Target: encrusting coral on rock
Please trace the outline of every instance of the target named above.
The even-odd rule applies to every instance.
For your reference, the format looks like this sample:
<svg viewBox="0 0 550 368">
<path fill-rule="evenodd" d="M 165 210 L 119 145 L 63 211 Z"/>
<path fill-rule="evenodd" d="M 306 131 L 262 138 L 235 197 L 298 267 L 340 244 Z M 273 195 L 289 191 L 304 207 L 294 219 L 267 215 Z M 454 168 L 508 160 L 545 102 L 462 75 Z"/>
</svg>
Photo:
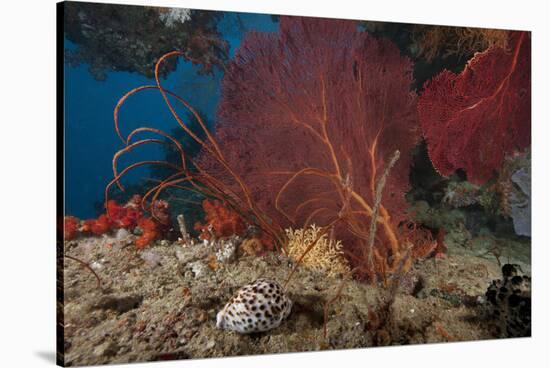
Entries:
<svg viewBox="0 0 550 368">
<path fill-rule="evenodd" d="M 479 187 L 466 181 L 456 182 L 450 181 L 445 189 L 445 194 L 442 200 L 442 202 L 451 206 L 455 208 L 465 207 L 479 202 L 480 192 Z"/>
<path fill-rule="evenodd" d="M 186 58 L 198 66 L 200 74 L 213 74 L 216 69 L 223 69 L 228 58 L 229 46 L 218 30 L 217 25 L 221 18 L 216 12 L 174 8 L 167 8 L 148 6 L 113 6 L 108 4 L 65 2 L 64 31 L 65 38 L 78 47 L 65 50 L 65 60 L 72 66 L 86 64 L 91 75 L 98 80 L 105 80 L 111 71 L 125 71 L 134 72 L 150 78 L 153 76 L 153 67 L 158 55 L 177 49 L 186 51 Z M 165 76 L 176 68 L 176 62 L 161 72 Z"/>
</svg>

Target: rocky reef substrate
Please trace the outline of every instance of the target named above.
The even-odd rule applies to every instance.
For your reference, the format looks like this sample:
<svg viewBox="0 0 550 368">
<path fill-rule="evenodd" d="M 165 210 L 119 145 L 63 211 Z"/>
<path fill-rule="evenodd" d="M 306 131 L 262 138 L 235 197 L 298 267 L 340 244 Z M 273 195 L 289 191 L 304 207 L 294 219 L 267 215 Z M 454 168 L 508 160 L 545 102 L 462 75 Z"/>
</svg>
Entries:
<svg viewBox="0 0 550 368">
<path fill-rule="evenodd" d="M 100 286 L 92 273 L 81 263 L 68 258 L 64 259 L 64 308 L 65 362 L 68 366 L 231 356 L 365 347 L 489 339 L 495 337 L 491 324 L 501 323 L 492 319 L 491 305 L 484 296 L 491 281 L 502 277 L 501 266 L 481 248 L 450 247 L 445 258 L 417 261 L 412 269 L 400 278 L 398 288 L 392 293 L 382 285 L 370 285 L 328 276 L 324 273 L 300 267 L 287 287 L 287 293 L 294 303 L 290 315 L 278 328 L 261 333 L 243 334 L 216 329 L 216 314 L 240 287 L 259 278 L 269 278 L 284 283 L 293 265 L 292 259 L 272 253 L 260 257 L 243 255 L 238 252 L 238 239 L 222 242 L 203 242 L 183 246 L 181 242 L 159 241 L 139 252 L 132 244 L 131 234 L 85 238 L 64 242 L 65 253 L 88 264 L 101 279 Z M 510 256 L 509 263 L 520 263 L 524 272 L 529 273 L 529 248 L 525 247 Z M 341 294 L 332 304 L 326 305 L 341 289 Z M 325 306 L 327 311 L 326 336 L 324 332 Z"/>
</svg>

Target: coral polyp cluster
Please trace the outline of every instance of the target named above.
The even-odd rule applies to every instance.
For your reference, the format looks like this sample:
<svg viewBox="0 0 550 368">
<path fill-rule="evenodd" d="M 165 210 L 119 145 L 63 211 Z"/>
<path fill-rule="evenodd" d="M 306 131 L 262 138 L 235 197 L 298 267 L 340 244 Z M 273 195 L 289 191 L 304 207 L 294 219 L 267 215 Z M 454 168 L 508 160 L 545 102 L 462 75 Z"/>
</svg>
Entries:
<svg viewBox="0 0 550 368">
<path fill-rule="evenodd" d="M 64 25 L 65 37 L 80 47 L 73 49 L 66 49 L 66 60 L 72 65 L 86 64 L 92 76 L 99 80 L 105 80 L 110 71 L 125 71 L 138 73 L 147 77 L 153 77 L 153 67 L 157 56 L 175 49 L 185 51 L 198 67 L 200 74 L 213 74 L 216 70 L 223 69 L 229 55 L 229 46 L 216 27 L 222 17 L 216 12 L 185 9 L 167 8 L 151 6 L 124 6 L 114 7 L 110 4 L 82 3 L 65 3 Z M 162 72 L 164 76 L 177 68 L 174 62 Z"/>
</svg>

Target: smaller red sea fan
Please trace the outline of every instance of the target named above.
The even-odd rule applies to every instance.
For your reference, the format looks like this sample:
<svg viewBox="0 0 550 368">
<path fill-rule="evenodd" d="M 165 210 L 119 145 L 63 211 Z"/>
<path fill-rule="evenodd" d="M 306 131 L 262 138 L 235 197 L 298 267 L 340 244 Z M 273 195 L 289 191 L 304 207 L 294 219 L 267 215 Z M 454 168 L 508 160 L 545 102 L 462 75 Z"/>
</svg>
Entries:
<svg viewBox="0 0 550 368">
<path fill-rule="evenodd" d="M 79 235 L 79 221 L 76 217 L 70 216 L 65 216 L 64 219 L 64 240 L 71 240 L 75 238 Z"/>
<path fill-rule="evenodd" d="M 529 32 L 510 32 L 508 49 L 493 47 L 484 52 L 475 55 L 459 75 L 446 70 L 426 83 L 418 101 L 418 110 L 421 126 L 428 145 L 429 156 L 435 168 L 444 176 L 448 176 L 458 169 L 464 169 L 470 182 L 480 185 L 486 183 L 502 165 L 505 156 L 530 145 L 531 109 L 531 41 Z"/>
</svg>

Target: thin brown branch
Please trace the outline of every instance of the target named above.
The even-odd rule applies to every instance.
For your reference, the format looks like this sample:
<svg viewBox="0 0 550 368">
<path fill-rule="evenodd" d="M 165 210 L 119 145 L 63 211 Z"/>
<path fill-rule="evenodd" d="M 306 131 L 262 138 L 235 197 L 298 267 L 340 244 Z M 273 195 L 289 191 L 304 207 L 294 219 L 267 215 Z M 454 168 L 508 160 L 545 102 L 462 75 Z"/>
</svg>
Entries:
<svg viewBox="0 0 550 368">
<path fill-rule="evenodd" d="M 374 245 L 374 241 L 376 233 L 377 223 L 378 214 L 382 197 L 382 192 L 386 183 L 387 178 L 391 169 L 395 164 L 399 158 L 401 153 L 397 149 L 387 166 L 383 174 L 377 183 L 375 199 L 371 220 L 369 232 L 369 237 L 367 245 L 367 263 L 371 269 L 374 269 L 372 258 L 372 250 Z"/>
<path fill-rule="evenodd" d="M 97 273 L 93 270 L 89 264 L 75 257 L 70 256 L 66 254 L 63 256 L 79 263 L 89 270 L 95 277 L 97 281 L 97 288 L 100 288 L 101 286 L 101 282 L 100 278 Z"/>
</svg>

